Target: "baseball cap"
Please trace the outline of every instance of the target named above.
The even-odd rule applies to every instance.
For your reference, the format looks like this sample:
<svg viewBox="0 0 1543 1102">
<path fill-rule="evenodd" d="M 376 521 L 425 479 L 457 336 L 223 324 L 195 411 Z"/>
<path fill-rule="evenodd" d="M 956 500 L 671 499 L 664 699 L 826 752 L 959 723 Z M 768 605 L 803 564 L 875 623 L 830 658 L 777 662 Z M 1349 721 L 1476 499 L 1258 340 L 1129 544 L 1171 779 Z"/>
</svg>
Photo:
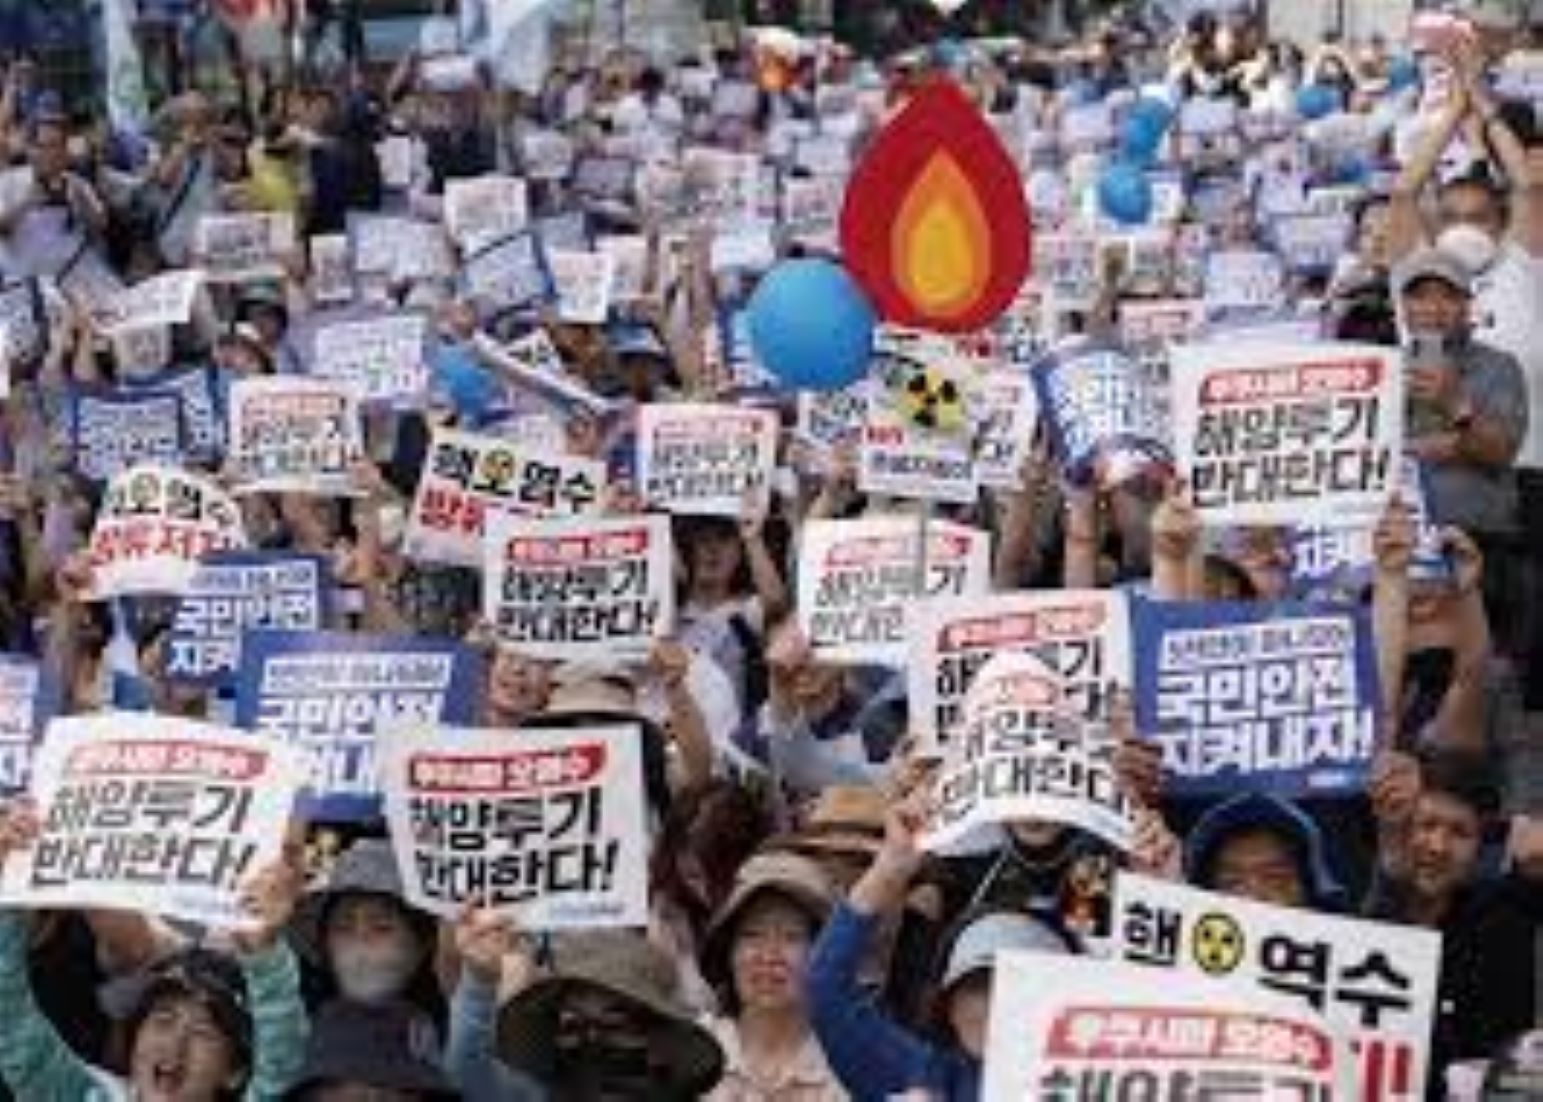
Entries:
<svg viewBox="0 0 1543 1102">
<path fill-rule="evenodd" d="M 1472 273 L 1464 263 L 1448 251 L 1435 247 L 1428 247 L 1417 251 L 1396 267 L 1394 274 L 1394 282 L 1397 295 L 1401 297 L 1417 282 L 1427 279 L 1439 279 L 1466 296 L 1472 296 Z"/>
</svg>

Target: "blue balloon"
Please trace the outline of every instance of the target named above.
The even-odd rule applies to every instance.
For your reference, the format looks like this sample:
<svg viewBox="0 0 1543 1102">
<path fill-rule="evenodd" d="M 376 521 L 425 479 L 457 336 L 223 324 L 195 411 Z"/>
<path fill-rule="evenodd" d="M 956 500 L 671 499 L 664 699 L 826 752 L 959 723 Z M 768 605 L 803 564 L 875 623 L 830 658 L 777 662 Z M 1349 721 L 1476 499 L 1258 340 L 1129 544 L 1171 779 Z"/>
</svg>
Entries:
<svg viewBox="0 0 1543 1102">
<path fill-rule="evenodd" d="M 1162 142 L 1163 131 L 1150 116 L 1132 113 L 1123 118 L 1120 125 L 1119 149 L 1125 159 L 1143 164 L 1150 164 L 1155 157 Z"/>
<path fill-rule="evenodd" d="M 1102 173 L 1098 182 L 1098 195 L 1101 209 L 1109 218 L 1126 225 L 1144 224 L 1150 218 L 1153 206 L 1153 195 L 1150 181 L 1140 166 L 1129 161 L 1122 160 L 1111 163 Z"/>
<path fill-rule="evenodd" d="M 873 309 L 854 279 L 841 266 L 824 259 L 796 259 L 778 264 L 760 281 L 748 304 L 748 325 L 751 344 L 762 365 L 790 390 L 837 390 L 863 378 L 871 358 L 876 317 Z"/>
<path fill-rule="evenodd" d="M 1341 93 L 1335 87 L 1319 84 L 1307 84 L 1298 89 L 1296 96 L 1296 110 L 1301 117 L 1310 121 L 1322 118 L 1339 111 L 1342 107 Z"/>
<path fill-rule="evenodd" d="M 1142 96 L 1129 108 L 1129 114 L 1145 119 L 1161 133 L 1166 130 L 1173 118 L 1173 109 L 1167 102 L 1152 96 Z"/>
</svg>

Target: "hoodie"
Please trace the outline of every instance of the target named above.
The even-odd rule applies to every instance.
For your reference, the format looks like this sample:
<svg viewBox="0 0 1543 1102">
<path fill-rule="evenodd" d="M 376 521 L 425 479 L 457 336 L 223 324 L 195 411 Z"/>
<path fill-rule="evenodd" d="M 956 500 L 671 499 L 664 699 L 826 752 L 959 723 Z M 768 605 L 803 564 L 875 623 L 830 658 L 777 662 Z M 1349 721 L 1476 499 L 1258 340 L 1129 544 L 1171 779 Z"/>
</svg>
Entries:
<svg viewBox="0 0 1543 1102">
<path fill-rule="evenodd" d="M 1208 889 L 1213 884 L 1215 860 L 1224 842 L 1243 833 L 1263 830 L 1284 839 L 1295 854 L 1308 903 L 1313 910 L 1342 912 L 1347 904 L 1347 893 L 1331 872 L 1320 828 L 1310 817 L 1293 803 L 1270 794 L 1246 793 L 1232 798 L 1206 812 L 1189 832 L 1185 855 L 1186 880 Z"/>
</svg>

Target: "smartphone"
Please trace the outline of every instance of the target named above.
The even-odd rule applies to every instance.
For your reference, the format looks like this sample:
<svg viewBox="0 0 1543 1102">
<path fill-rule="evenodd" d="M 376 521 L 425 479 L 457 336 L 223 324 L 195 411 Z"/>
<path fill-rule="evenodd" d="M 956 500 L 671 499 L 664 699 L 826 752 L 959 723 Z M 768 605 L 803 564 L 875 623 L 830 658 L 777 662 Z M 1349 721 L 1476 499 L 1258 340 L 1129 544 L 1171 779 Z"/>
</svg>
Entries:
<svg viewBox="0 0 1543 1102">
<path fill-rule="evenodd" d="M 1451 363 L 1445 339 L 1433 334 L 1416 334 L 1411 336 L 1405 347 L 1405 363 L 1409 370 L 1436 368 L 1447 369 Z M 1445 412 L 1432 403 L 1422 399 L 1411 392 L 1406 396 L 1406 429 L 1410 437 L 1416 439 L 1445 431 L 1450 426 Z"/>
</svg>

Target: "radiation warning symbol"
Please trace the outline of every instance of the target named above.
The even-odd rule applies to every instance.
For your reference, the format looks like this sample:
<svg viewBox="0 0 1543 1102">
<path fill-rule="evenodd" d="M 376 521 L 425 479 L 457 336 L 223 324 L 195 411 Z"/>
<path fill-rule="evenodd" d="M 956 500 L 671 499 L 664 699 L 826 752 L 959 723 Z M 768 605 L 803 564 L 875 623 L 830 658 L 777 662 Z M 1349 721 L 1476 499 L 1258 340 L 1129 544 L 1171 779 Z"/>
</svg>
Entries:
<svg viewBox="0 0 1543 1102">
<path fill-rule="evenodd" d="M 1192 931 L 1192 956 L 1201 970 L 1210 975 L 1223 975 L 1234 971 L 1242 961 L 1245 948 L 1245 937 L 1239 924 L 1230 916 L 1222 913 L 1208 913 L 1198 919 Z"/>
</svg>

